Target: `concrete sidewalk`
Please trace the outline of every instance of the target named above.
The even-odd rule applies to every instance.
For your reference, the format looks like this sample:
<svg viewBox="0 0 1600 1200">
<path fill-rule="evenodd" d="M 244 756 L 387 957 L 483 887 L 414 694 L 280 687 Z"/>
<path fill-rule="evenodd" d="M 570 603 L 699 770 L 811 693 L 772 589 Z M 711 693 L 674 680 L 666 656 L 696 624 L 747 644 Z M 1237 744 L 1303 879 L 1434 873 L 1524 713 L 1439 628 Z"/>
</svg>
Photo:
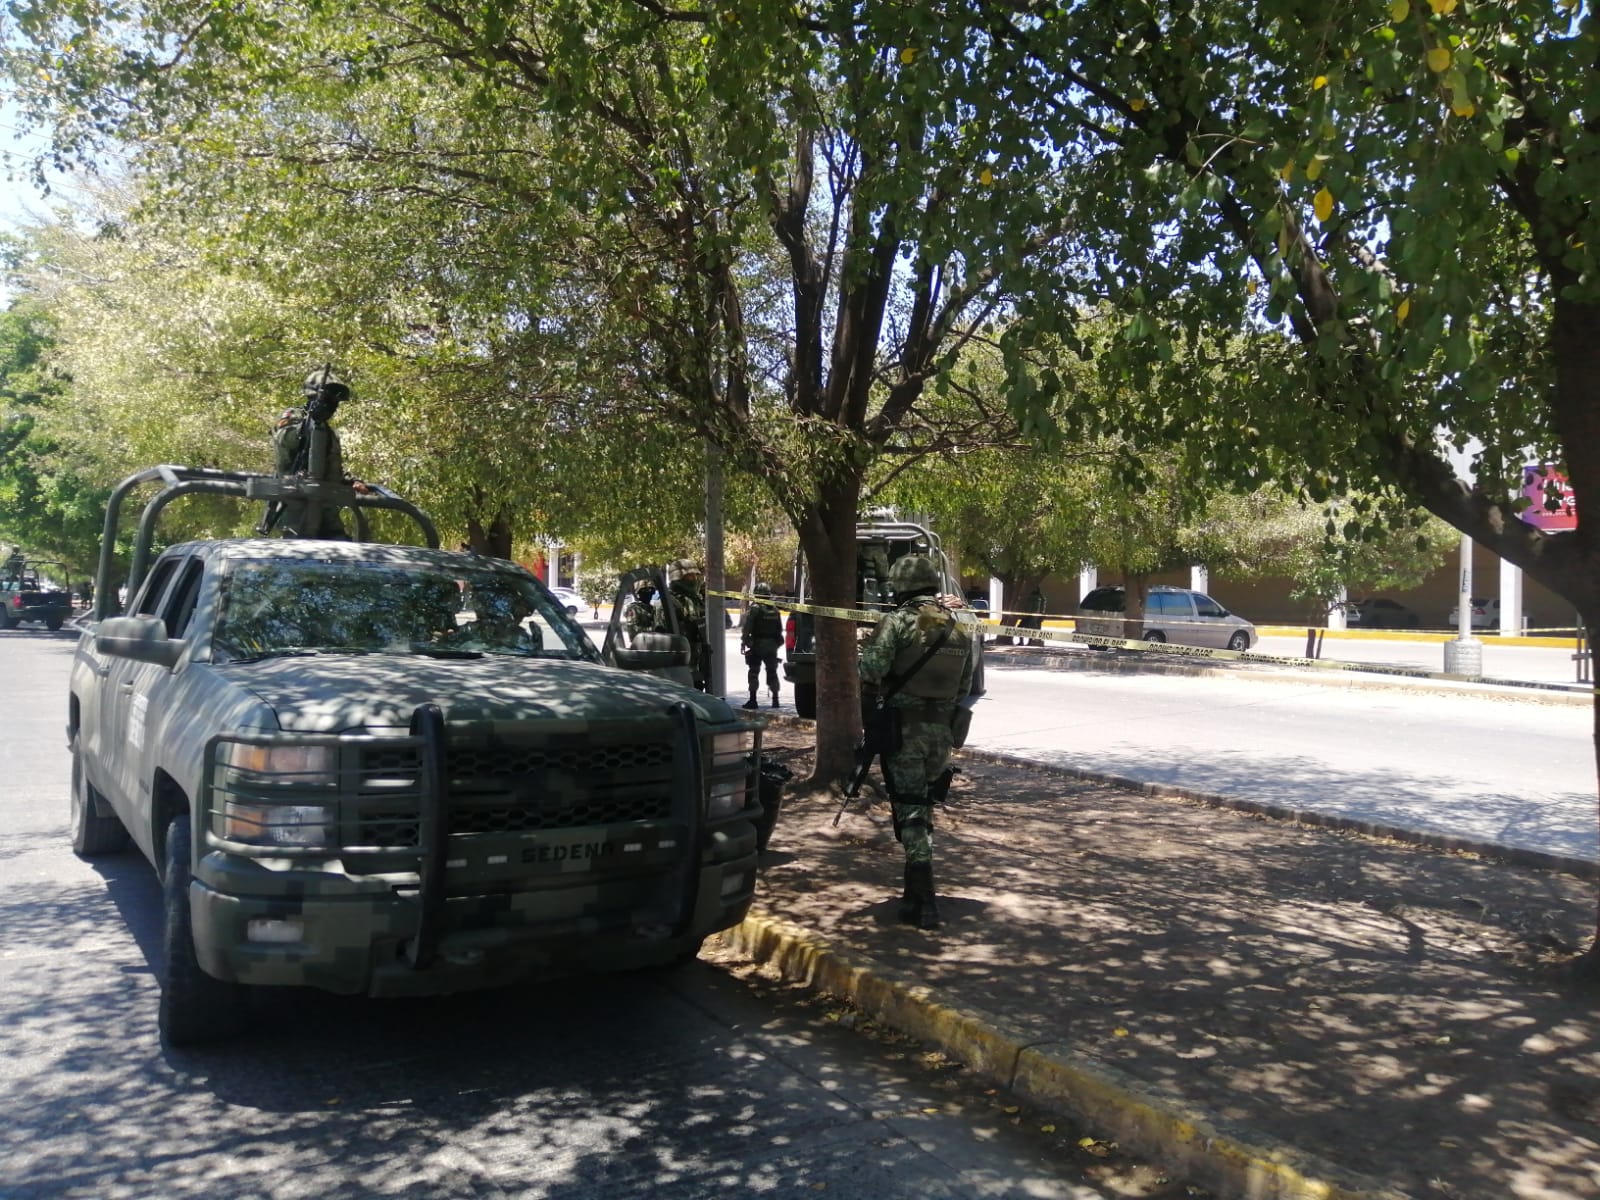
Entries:
<svg viewBox="0 0 1600 1200">
<path fill-rule="evenodd" d="M 1551 963 L 1587 942 L 1594 914 L 1593 883 L 1566 874 L 1211 807 L 1179 796 L 1155 796 L 1012 762 L 969 756 L 936 832 L 936 862 L 945 929 L 930 935 L 895 923 L 900 857 L 883 805 L 853 807 L 836 828 L 827 798 L 790 797 L 767 856 L 753 916 L 722 938 L 739 953 L 850 1001 L 879 1021 L 938 1047 L 1022 1098 L 1075 1118 L 1098 1137 L 1151 1157 L 1220 1197 L 1413 1197 L 1417 1200 L 1590 1200 L 1600 1193 L 1600 1019 L 1594 999 L 1565 995 L 1547 972 Z M 768 749 L 803 778 L 809 767 L 811 728 L 790 722 L 768 728 Z"/>
</svg>

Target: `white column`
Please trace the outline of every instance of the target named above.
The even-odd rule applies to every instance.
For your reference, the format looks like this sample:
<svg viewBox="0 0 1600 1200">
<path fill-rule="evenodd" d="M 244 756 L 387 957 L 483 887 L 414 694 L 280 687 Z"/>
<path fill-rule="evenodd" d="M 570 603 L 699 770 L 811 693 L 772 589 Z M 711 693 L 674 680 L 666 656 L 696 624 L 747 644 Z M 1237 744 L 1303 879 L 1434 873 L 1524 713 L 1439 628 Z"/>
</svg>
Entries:
<svg viewBox="0 0 1600 1200">
<path fill-rule="evenodd" d="M 1472 637 L 1471 620 L 1472 565 L 1473 540 L 1463 534 L 1461 545 L 1457 637 L 1444 643 L 1444 669 L 1446 673 L 1474 677 L 1482 676 L 1482 642 Z"/>
<path fill-rule="evenodd" d="M 1328 613 L 1326 625 L 1329 630 L 1347 630 L 1347 620 L 1346 605 L 1348 601 L 1347 589 L 1340 587 L 1332 601 Z"/>
<path fill-rule="evenodd" d="M 1098 573 L 1096 565 L 1086 565 L 1080 569 L 1079 584 L 1079 602 L 1098 586 Z"/>
<path fill-rule="evenodd" d="M 1514 636 L 1522 634 L 1523 584 L 1523 571 L 1514 564 L 1503 559 L 1500 562 L 1499 606 L 1499 634 Z"/>
<path fill-rule="evenodd" d="M 1003 582 L 999 578 L 991 577 L 988 590 L 991 619 L 999 620 L 998 614 L 1003 611 L 1005 598 Z"/>
<path fill-rule="evenodd" d="M 1191 576 L 1190 589 L 1207 594 L 1209 590 L 1209 575 L 1207 567 L 1203 564 L 1196 564 L 1191 567 Z"/>
</svg>

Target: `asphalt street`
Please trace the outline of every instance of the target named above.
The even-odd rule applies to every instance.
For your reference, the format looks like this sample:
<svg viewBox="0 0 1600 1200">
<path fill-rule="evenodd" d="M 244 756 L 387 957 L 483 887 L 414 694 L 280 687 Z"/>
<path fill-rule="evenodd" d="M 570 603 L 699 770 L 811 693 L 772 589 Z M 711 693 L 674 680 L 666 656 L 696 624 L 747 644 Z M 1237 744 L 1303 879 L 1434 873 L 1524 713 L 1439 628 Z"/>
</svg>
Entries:
<svg viewBox="0 0 1600 1200">
<path fill-rule="evenodd" d="M 1588 685 L 1566 687 L 1574 672 L 1570 649 L 1499 645 L 1485 648 L 1485 669 L 1547 688 L 1489 688 L 1319 668 L 1291 670 L 1242 662 L 1224 671 L 1179 672 L 1153 669 L 1135 654 L 1102 655 L 1079 648 L 1015 659 L 996 652 L 988 657 L 987 697 L 977 706 L 970 746 L 1099 774 L 1568 857 L 1599 860 L 1593 716 Z M 1431 672 L 1442 671 L 1442 642 L 1328 638 L 1323 659 L 1375 663 Z M 1304 639 L 1264 638 L 1258 654 L 1299 655 Z M 735 633 L 730 635 L 730 693 L 744 681 Z"/>
</svg>

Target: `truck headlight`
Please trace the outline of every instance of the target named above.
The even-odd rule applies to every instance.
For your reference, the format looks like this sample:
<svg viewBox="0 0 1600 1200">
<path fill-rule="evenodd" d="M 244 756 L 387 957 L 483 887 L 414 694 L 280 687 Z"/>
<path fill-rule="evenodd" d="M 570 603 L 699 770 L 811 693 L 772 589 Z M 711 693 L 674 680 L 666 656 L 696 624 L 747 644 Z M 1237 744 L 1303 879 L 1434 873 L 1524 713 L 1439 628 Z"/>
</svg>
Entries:
<svg viewBox="0 0 1600 1200">
<path fill-rule="evenodd" d="M 254 786 L 300 785 L 305 786 L 333 786 L 337 781 L 337 746 L 330 744 L 313 745 L 299 744 L 250 744 L 233 742 L 224 744 L 220 753 L 221 763 L 250 778 L 239 781 Z"/>
<path fill-rule="evenodd" d="M 715 819 L 731 816 L 744 809 L 747 789 L 746 783 L 742 778 L 713 782 L 709 790 L 707 811 L 709 817 Z"/>
<path fill-rule="evenodd" d="M 754 733 L 748 729 L 738 731 L 715 734 L 713 738 L 713 758 L 715 766 L 725 765 L 735 759 L 741 758 L 752 750 L 754 743 Z"/>
<path fill-rule="evenodd" d="M 306 848 L 329 846 L 335 842 L 335 816 L 333 810 L 325 806 L 259 804 L 228 800 L 223 809 L 223 837 L 229 840 L 264 846 Z"/>
<path fill-rule="evenodd" d="M 750 730 L 731 731 L 713 735 L 707 799 L 707 816 L 714 820 L 732 816 L 745 808 L 749 789 L 749 772 L 748 757 L 754 749 L 754 733 Z"/>
</svg>

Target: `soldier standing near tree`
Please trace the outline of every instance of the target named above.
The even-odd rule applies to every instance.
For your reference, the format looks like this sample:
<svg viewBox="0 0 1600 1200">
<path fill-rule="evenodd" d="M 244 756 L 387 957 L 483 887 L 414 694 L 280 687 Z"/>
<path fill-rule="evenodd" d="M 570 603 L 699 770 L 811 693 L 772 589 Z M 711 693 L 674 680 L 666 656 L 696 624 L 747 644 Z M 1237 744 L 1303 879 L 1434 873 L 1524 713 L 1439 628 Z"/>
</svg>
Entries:
<svg viewBox="0 0 1600 1200">
<path fill-rule="evenodd" d="M 958 700 L 970 691 L 973 673 L 972 634 L 938 596 L 940 577 L 934 560 L 924 555 L 905 555 L 892 565 L 887 582 L 896 608 L 879 622 L 860 655 L 859 670 L 862 682 L 880 696 L 887 695 L 888 745 L 879 745 L 896 834 L 905 851 L 905 875 L 898 920 L 929 930 L 939 928 L 932 864 L 933 805 L 949 784 L 948 760 L 953 744 L 952 727 Z"/>
<path fill-rule="evenodd" d="M 779 708 L 778 650 L 783 640 L 782 620 L 777 609 L 770 601 L 772 590 L 769 584 L 758 582 L 753 589 L 755 598 L 741 623 L 741 646 L 748 668 L 749 700 L 742 706 L 747 709 L 758 708 L 757 696 L 762 667 L 765 667 L 772 708 Z"/>
</svg>

